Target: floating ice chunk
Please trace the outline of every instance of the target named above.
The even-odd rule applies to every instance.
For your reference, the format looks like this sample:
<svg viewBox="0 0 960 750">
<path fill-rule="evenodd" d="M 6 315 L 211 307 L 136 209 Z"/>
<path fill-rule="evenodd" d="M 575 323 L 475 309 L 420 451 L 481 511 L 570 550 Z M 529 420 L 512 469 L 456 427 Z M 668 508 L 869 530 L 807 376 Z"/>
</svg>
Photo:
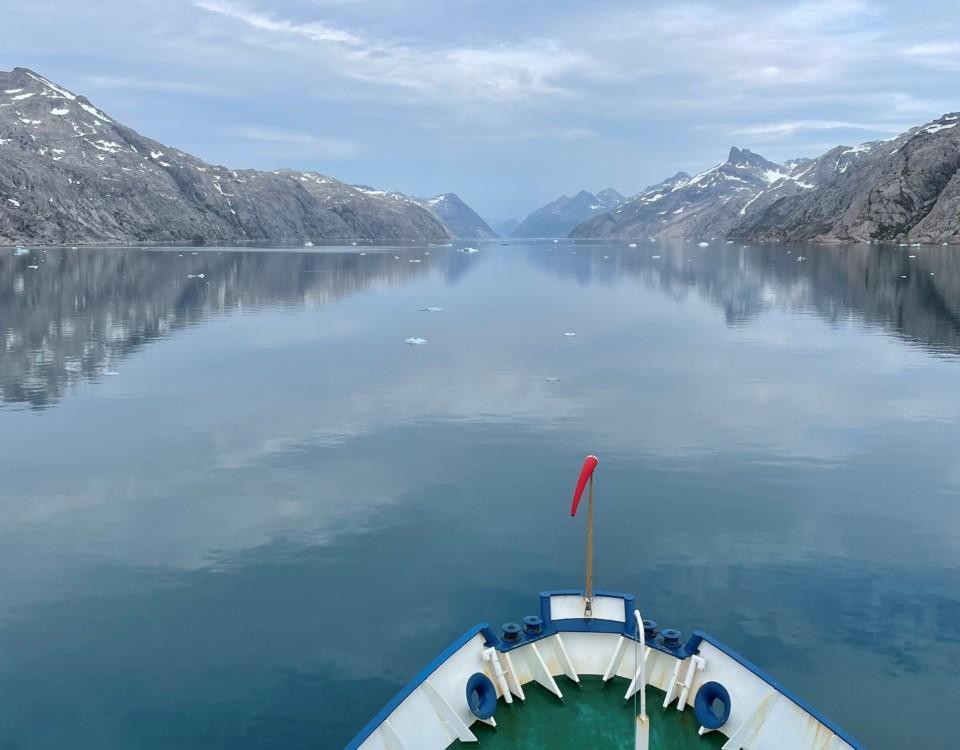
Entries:
<svg viewBox="0 0 960 750">
<path fill-rule="evenodd" d="M 546 377 L 544 378 L 545 382 L 554 383 L 559 382 L 559 377 Z"/>
<path fill-rule="evenodd" d="M 565 332 L 563 335 L 566 337 L 575 337 L 577 334 L 574 332 Z"/>
<path fill-rule="evenodd" d="M 365 252 L 361 252 L 360 254 L 361 256 L 365 256 L 368 254 Z"/>
<path fill-rule="evenodd" d="M 409 345 L 417 345 L 415 346 L 424 345 L 427 343 L 427 339 L 420 337 L 409 337 L 403 342 Z"/>
<path fill-rule="evenodd" d="M 421 308 L 420 311 L 435 313 L 443 312 L 443 308 L 436 306 L 428 306 L 430 307 Z"/>
<path fill-rule="evenodd" d="M 906 279 L 909 277 L 906 275 L 900 275 L 900 278 L 902 279 Z"/>
<path fill-rule="evenodd" d="M 116 371 L 112 370 L 104 370 L 102 374 L 106 376 L 117 376 L 120 374 Z"/>
<path fill-rule="evenodd" d="M 27 268 L 31 270 L 37 270 L 39 269 L 39 265 L 28 265 Z"/>
<path fill-rule="evenodd" d="M 918 256 L 914 255 L 909 255 L 908 258 L 910 259 L 914 259 Z"/>
<path fill-rule="evenodd" d="M 313 247 L 314 245 L 311 240 L 310 242 L 309 240 L 304 243 L 304 247 Z"/>
<path fill-rule="evenodd" d="M 420 263 L 423 261 L 420 259 L 409 259 L 408 262 L 411 263 Z"/>
<path fill-rule="evenodd" d="M 731 245 L 729 244 L 734 244 L 734 241 L 732 240 L 728 240 L 727 239 L 726 244 Z"/>
<path fill-rule="evenodd" d="M 479 249 L 475 247 L 464 247 L 459 251 L 466 254 L 475 254 L 479 252 Z"/>
<path fill-rule="evenodd" d="M 353 246 L 356 246 L 358 243 L 355 241 L 351 242 L 352 247 Z"/>
<path fill-rule="evenodd" d="M 636 248 L 637 247 L 637 243 L 633 242 L 631 243 L 629 243 L 628 247 L 632 248 Z"/>
<path fill-rule="evenodd" d="M 14 256 L 21 256 L 30 254 L 31 250 L 28 248 L 21 246 L 16 246 L 14 252 Z"/>
<path fill-rule="evenodd" d="M 197 274 L 188 274 L 188 278 L 191 279 L 197 278 L 199 279 L 203 279 L 205 278 L 205 274 L 201 273 Z"/>
<path fill-rule="evenodd" d="M 555 244 L 559 243 L 559 241 L 558 239 L 554 239 L 551 241 Z"/>
<path fill-rule="evenodd" d="M 651 258 L 654 259 L 659 259 L 662 257 L 659 255 L 652 255 Z"/>
<path fill-rule="evenodd" d="M 708 247 L 710 243 L 706 241 L 702 241 L 698 243 L 699 248 L 700 247 Z"/>
<path fill-rule="evenodd" d="M 609 259 L 609 255 L 605 255 L 604 254 L 603 259 Z"/>
</svg>

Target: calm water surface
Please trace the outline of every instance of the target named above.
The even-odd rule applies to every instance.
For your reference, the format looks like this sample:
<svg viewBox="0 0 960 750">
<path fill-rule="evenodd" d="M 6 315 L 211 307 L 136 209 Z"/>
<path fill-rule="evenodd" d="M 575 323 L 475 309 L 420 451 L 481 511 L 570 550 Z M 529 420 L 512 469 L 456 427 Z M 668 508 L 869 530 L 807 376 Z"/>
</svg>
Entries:
<svg viewBox="0 0 960 750">
<path fill-rule="evenodd" d="M 78 249 L 0 259 L 0 749 L 338 748 L 426 661 L 474 622 L 515 620 L 536 610 L 538 590 L 581 585 L 583 519 L 568 518 L 569 493 L 584 453 L 599 454 L 597 585 L 637 593 L 645 615 L 686 632 L 700 626 L 740 650 L 876 750 L 953 747 L 960 651 L 960 253 L 956 248 L 834 248 L 518 243 L 459 253 L 457 247 L 319 249 L 312 251 Z"/>
</svg>

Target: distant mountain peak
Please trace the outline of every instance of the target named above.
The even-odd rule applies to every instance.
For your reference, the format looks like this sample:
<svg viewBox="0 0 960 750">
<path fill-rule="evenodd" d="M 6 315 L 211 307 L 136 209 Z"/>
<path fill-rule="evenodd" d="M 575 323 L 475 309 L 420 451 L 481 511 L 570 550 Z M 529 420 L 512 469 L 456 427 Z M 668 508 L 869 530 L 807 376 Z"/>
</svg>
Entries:
<svg viewBox="0 0 960 750">
<path fill-rule="evenodd" d="M 781 165 L 772 162 L 746 148 L 731 147 L 728 158 L 726 163 L 736 167 L 742 167 L 744 166 L 756 168 L 762 170 L 775 170 L 779 169 Z"/>
<path fill-rule="evenodd" d="M 613 210 L 625 200 L 624 196 L 612 188 L 607 188 L 596 194 L 582 189 L 571 198 L 564 195 L 532 212 L 520 224 L 511 235 L 517 237 L 564 237 L 576 226 L 590 218 Z"/>
</svg>

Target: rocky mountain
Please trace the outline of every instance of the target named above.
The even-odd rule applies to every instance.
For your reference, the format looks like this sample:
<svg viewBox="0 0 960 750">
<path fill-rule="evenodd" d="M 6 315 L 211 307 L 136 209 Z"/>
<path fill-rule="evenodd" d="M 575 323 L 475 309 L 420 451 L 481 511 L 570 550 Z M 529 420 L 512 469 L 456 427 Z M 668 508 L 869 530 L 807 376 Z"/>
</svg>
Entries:
<svg viewBox="0 0 960 750">
<path fill-rule="evenodd" d="M 234 170 L 214 165 L 145 137 L 115 121 L 89 101 L 27 69 L 16 68 L 11 72 L 0 72 L 0 243 L 165 242 L 221 242 L 325 239 L 444 240 L 451 236 L 439 219 L 416 202 L 397 195 L 375 195 L 314 172 Z"/>
<path fill-rule="evenodd" d="M 440 219 L 454 237 L 462 239 L 491 239 L 499 236 L 479 215 L 458 196 L 453 193 L 444 193 L 420 203 Z"/>
<path fill-rule="evenodd" d="M 916 242 L 956 242 L 960 238 L 960 116 L 954 112 L 888 141 L 874 141 L 851 147 L 839 145 L 814 159 L 795 159 L 780 165 L 744 149 L 732 148 L 727 161 L 691 178 L 681 173 L 636 195 L 609 213 L 595 217 L 576 227 L 569 236 L 587 238 L 734 238 L 752 241 L 851 241 L 892 240 Z"/>
<path fill-rule="evenodd" d="M 897 240 L 915 242 L 955 242 L 960 240 L 960 127 L 960 113 L 953 113 L 909 131 L 890 141 L 874 142 L 851 148 L 840 147 L 798 169 L 795 181 L 808 189 L 788 192 L 763 201 L 756 209 L 749 211 L 730 235 L 752 240 L 805 241 L 844 241 Z"/>
<path fill-rule="evenodd" d="M 699 238 L 723 236 L 740 221 L 741 213 L 759 193 L 780 181 L 791 178 L 789 168 L 772 162 L 748 150 L 733 147 L 726 161 L 692 177 L 681 172 L 666 180 L 643 191 L 607 214 L 596 217 L 576 227 L 569 236 L 585 238 Z"/>
<path fill-rule="evenodd" d="M 513 237 L 565 237 L 573 229 L 590 218 L 610 211 L 622 203 L 625 199 L 619 192 L 610 187 L 595 194 L 585 191 L 581 191 L 571 198 L 565 195 L 550 203 L 536 210 L 526 217 L 512 233 Z"/>
<path fill-rule="evenodd" d="M 353 185 L 352 187 L 370 196 L 415 203 L 431 213 L 445 226 L 452 239 L 491 239 L 499 236 L 478 214 L 455 193 L 444 193 L 429 199 L 412 196 L 396 191 L 387 191 L 364 185 Z"/>
</svg>

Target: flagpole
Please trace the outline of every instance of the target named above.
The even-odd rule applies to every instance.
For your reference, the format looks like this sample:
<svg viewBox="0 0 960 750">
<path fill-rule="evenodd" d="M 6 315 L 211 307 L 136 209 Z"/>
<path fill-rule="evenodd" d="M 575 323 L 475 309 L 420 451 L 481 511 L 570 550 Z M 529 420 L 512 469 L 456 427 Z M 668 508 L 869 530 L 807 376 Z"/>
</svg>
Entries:
<svg viewBox="0 0 960 750">
<path fill-rule="evenodd" d="M 587 531 L 586 542 L 586 552 L 585 617 L 592 617 L 593 581 L 594 511 L 594 477 L 592 473 L 589 482 Z"/>
<path fill-rule="evenodd" d="M 585 579 L 584 599 L 585 607 L 585 617 L 592 617 L 593 585 L 594 508 L 594 471 L 599 462 L 596 456 L 588 455 L 584 460 L 573 495 L 570 513 L 572 517 L 576 515 L 583 493 L 589 482 L 588 501 L 588 512 L 586 546 Z"/>
</svg>

